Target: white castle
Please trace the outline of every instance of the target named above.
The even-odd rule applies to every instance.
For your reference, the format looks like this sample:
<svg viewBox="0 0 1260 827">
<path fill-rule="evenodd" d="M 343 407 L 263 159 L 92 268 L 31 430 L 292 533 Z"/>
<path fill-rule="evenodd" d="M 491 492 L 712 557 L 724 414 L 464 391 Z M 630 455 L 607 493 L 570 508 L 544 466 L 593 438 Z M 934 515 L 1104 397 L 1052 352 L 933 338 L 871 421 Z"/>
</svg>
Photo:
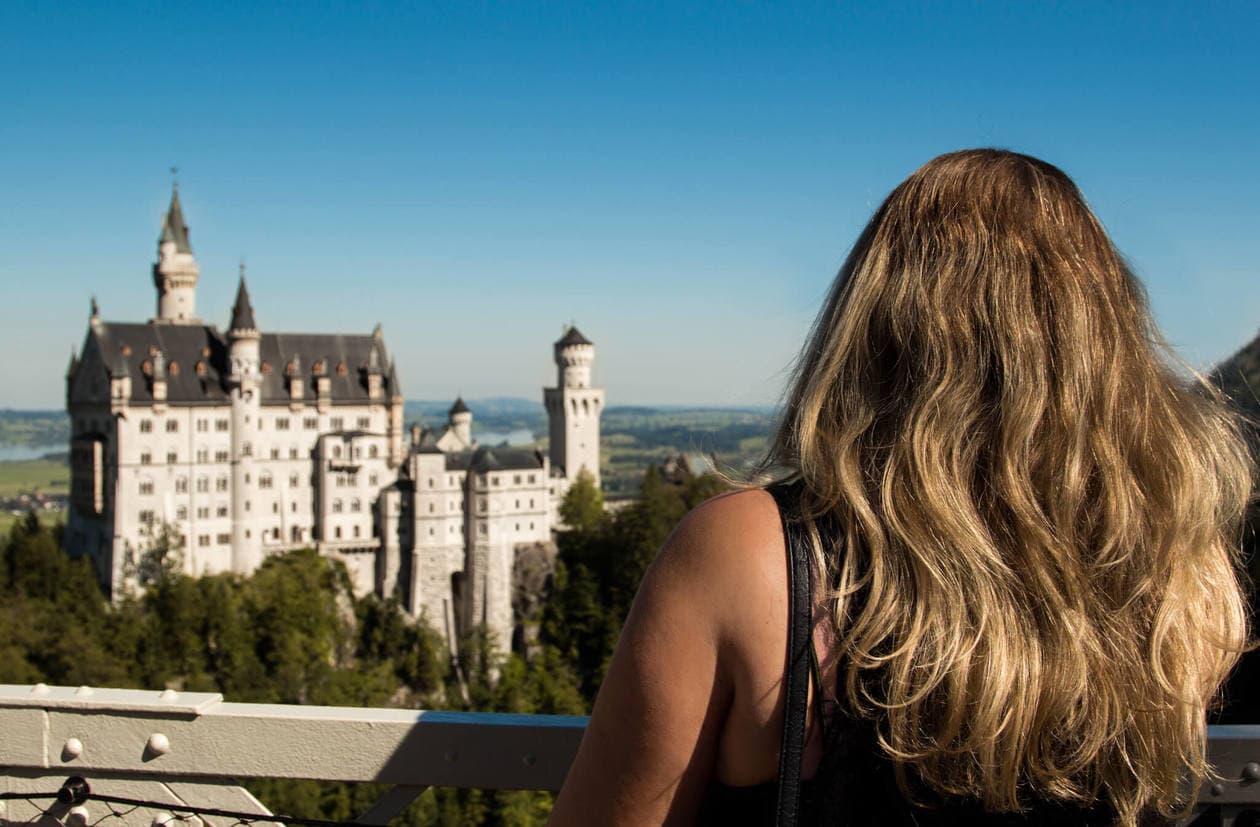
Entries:
<svg viewBox="0 0 1260 827">
<path fill-rule="evenodd" d="M 172 530 L 185 574 L 250 573 L 269 555 L 308 546 L 345 563 L 357 594 L 397 595 L 408 613 L 427 616 L 452 645 L 466 630 L 483 623 L 504 647 L 513 635 L 513 567 L 518 553 L 550 544 L 560 501 L 582 468 L 599 481 L 599 433 L 605 391 L 590 384 L 594 345 L 571 326 L 554 346 L 558 385 L 543 390 L 550 431 L 549 451 L 478 446 L 472 436 L 472 412 L 457 398 L 441 431 L 413 427 L 404 445 L 403 395 L 379 326 L 369 335 L 260 333 L 242 272 L 227 334 L 197 318 L 195 292 L 199 274 L 176 189 L 164 218 L 153 272 L 158 315 L 147 323 L 105 322 L 94 301 L 85 342 L 67 371 L 67 406 L 71 421 L 71 508 L 65 541 L 70 554 L 89 556 L 108 595 L 127 590 L 130 564 L 163 524 Z"/>
</svg>

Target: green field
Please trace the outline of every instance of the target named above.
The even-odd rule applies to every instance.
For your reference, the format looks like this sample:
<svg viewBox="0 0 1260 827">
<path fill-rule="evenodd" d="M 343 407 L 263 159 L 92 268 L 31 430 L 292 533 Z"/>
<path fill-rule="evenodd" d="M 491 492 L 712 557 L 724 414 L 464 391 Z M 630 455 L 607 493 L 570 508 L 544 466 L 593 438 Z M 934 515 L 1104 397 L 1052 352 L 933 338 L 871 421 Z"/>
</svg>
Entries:
<svg viewBox="0 0 1260 827">
<path fill-rule="evenodd" d="M 0 462 L 0 499 L 13 497 L 21 493 L 69 494 L 70 471 L 69 466 L 64 462 L 45 459 L 39 460 Z"/>
<path fill-rule="evenodd" d="M 0 538 L 7 536 L 14 524 L 19 520 L 25 519 L 25 515 L 12 513 L 8 511 L 0 511 Z M 46 527 L 51 527 L 60 521 L 64 523 L 66 512 L 39 512 L 38 516 L 41 524 Z"/>
</svg>

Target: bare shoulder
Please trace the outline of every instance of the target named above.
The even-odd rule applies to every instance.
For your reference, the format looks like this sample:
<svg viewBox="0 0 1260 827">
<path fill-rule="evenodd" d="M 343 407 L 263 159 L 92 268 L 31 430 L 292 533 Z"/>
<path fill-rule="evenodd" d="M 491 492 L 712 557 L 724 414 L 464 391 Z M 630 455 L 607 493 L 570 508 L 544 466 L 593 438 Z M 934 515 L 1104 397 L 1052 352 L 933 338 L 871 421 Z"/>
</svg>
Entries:
<svg viewBox="0 0 1260 827">
<path fill-rule="evenodd" d="M 786 598 L 786 556 L 778 508 L 772 496 L 763 489 L 749 489 L 724 494 L 701 503 L 683 519 L 662 548 L 646 578 L 653 588 L 670 588 L 676 579 L 692 598 L 711 605 L 714 620 L 731 620 L 741 626 L 749 606 L 774 607 Z"/>
<path fill-rule="evenodd" d="M 749 489 L 722 494 L 703 502 L 686 515 L 668 539 L 660 555 L 667 561 L 689 566 L 725 568 L 729 566 L 755 565 L 767 559 L 782 561 L 782 532 L 778 508 L 772 496 L 763 489 Z"/>
</svg>

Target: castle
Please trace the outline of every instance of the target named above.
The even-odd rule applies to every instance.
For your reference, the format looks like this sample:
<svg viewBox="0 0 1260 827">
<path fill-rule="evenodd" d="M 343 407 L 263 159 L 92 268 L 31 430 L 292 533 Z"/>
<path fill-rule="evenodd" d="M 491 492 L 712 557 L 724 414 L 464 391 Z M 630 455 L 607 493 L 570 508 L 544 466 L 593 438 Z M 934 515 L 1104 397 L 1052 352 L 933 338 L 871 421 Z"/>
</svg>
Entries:
<svg viewBox="0 0 1260 827">
<path fill-rule="evenodd" d="M 605 393 L 590 382 L 594 345 L 572 326 L 554 346 L 558 384 L 543 391 L 550 432 L 549 451 L 477 445 L 472 436 L 472 411 L 456 399 L 443 429 L 404 428 L 402 391 L 379 325 L 368 335 L 260 333 L 242 271 L 226 334 L 196 317 L 196 292 L 199 276 L 176 186 L 162 224 L 153 276 L 157 294 L 157 316 L 146 323 L 106 322 L 93 301 L 86 339 L 67 370 L 67 406 L 71 421 L 71 507 L 65 542 L 70 554 L 89 556 L 107 593 L 114 597 L 129 588 L 137 556 L 164 525 L 178 547 L 185 574 L 252 573 L 268 555 L 308 546 L 345 563 L 357 594 L 397 595 L 409 614 L 427 617 L 453 645 L 464 631 L 483 623 L 504 647 L 513 636 L 512 571 L 518 553 L 550 545 L 561 499 L 583 468 L 599 483 L 599 431 Z"/>
</svg>

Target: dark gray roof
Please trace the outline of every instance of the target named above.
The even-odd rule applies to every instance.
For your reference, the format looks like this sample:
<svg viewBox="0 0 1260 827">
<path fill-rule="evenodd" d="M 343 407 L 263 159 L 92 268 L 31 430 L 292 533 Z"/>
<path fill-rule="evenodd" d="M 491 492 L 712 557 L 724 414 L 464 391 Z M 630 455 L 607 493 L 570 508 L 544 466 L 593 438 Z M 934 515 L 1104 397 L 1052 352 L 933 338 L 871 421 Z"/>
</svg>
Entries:
<svg viewBox="0 0 1260 827">
<path fill-rule="evenodd" d="M 455 401 L 451 408 L 449 410 L 449 414 L 453 416 L 453 415 L 461 413 L 470 413 L 470 410 L 460 395 Z"/>
<path fill-rule="evenodd" d="M 164 215 L 159 243 L 174 242 L 179 253 L 192 253 L 189 237 L 189 231 L 183 217 L 177 188 L 174 188 L 172 194 L 170 205 L 166 214 Z"/>
<path fill-rule="evenodd" d="M 543 467 L 543 455 L 534 449 L 478 447 L 472 454 L 469 465 L 470 469 L 480 473 L 498 470 L 540 469 Z"/>
<path fill-rule="evenodd" d="M 89 337 L 95 338 L 107 370 L 114 375 L 131 375 L 132 402 L 152 402 L 150 375 L 153 367 L 153 351 L 160 351 L 166 364 L 168 402 L 174 404 L 218 404 L 228 400 L 226 380 L 229 370 L 227 338 L 213 326 L 123 323 L 98 321 L 89 326 Z M 313 405 L 317 397 L 316 378 L 312 369 L 319 362 L 329 380 L 331 400 L 334 404 L 368 403 L 367 372 L 371 349 L 385 350 L 381 339 L 370 335 L 304 334 L 263 334 L 260 343 L 262 373 L 260 377 L 262 404 L 281 404 L 290 399 L 285 373 L 291 359 L 302 368 L 298 373 L 304 383 L 304 402 Z M 393 391 L 388 379 L 383 393 L 387 400 Z M 385 352 L 378 356 L 384 362 Z"/>
<path fill-rule="evenodd" d="M 570 326 L 562 338 L 558 340 L 555 344 L 561 347 L 573 345 L 589 345 L 594 344 L 582 334 L 578 330 L 575 326 Z"/>
<path fill-rule="evenodd" d="M 253 311 L 243 273 L 239 279 L 238 289 L 232 313 L 229 330 L 257 330 Z"/>
</svg>

